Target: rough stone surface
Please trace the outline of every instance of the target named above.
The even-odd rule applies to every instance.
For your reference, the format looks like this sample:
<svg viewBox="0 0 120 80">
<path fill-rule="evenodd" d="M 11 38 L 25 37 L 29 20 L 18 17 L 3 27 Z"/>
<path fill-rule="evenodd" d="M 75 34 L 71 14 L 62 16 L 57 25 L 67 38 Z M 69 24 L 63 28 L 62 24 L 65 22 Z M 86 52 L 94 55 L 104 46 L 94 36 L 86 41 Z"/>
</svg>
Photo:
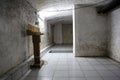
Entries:
<svg viewBox="0 0 120 80">
<path fill-rule="evenodd" d="M 7 72 L 8 70 L 12 69 L 27 59 L 32 55 L 33 51 L 31 45 L 32 47 L 32 44 L 31 37 L 28 37 L 26 34 L 26 27 L 28 23 L 30 23 L 34 24 L 37 19 L 35 12 L 36 11 L 27 1 L 23 0 L 1 0 L 0 3 L 0 76 Z"/>
<path fill-rule="evenodd" d="M 74 38 L 74 50 L 75 56 L 102 56 L 106 55 L 107 47 L 107 29 L 108 31 L 106 23 L 107 22 L 106 19 L 106 15 L 101 15 L 97 14 L 96 9 L 93 7 L 84 7 L 86 8 L 75 9 L 74 12 L 74 27 L 72 28 L 75 28 L 73 32 L 75 37 Z M 75 7 L 77 7 L 76 5 Z"/>
<path fill-rule="evenodd" d="M 110 57 L 118 61 L 120 61 L 120 8 L 115 10 L 114 11 L 109 13 L 108 17 L 109 31 L 110 32 L 109 39 L 109 48 L 108 49 L 110 54 L 109 55 Z"/>
</svg>

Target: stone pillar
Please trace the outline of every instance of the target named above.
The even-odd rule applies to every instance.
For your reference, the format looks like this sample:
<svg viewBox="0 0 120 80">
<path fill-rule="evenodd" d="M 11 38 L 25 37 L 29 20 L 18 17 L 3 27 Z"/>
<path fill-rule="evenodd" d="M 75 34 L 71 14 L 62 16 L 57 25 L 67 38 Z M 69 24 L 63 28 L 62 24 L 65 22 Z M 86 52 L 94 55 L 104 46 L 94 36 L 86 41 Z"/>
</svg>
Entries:
<svg viewBox="0 0 120 80">
<path fill-rule="evenodd" d="M 34 65 L 38 65 L 39 67 L 40 63 L 40 44 L 39 46 L 40 42 L 40 35 L 33 35 L 32 38 L 33 42 L 34 54 Z"/>
<path fill-rule="evenodd" d="M 41 40 L 40 39 L 40 35 L 32 35 L 33 44 L 34 52 L 34 62 L 32 66 L 31 64 L 31 68 L 40 68 L 43 64 L 45 62 L 40 59 L 40 44 Z M 41 35 L 43 35 L 42 33 Z"/>
<path fill-rule="evenodd" d="M 40 45 L 41 39 L 40 38 L 42 34 L 43 36 L 43 33 L 41 33 L 39 28 L 34 25 L 30 24 L 28 24 L 27 29 L 27 35 L 31 35 L 32 37 L 33 44 L 34 52 L 34 62 L 32 66 L 31 64 L 31 68 L 40 68 L 44 63 L 45 62 L 40 59 Z"/>
</svg>

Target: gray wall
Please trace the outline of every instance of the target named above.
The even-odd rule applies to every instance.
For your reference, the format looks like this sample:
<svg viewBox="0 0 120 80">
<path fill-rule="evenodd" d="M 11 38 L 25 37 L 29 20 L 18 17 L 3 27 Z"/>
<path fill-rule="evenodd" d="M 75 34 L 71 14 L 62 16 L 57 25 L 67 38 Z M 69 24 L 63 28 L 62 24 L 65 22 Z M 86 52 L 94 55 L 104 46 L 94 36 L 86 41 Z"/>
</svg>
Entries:
<svg viewBox="0 0 120 80">
<path fill-rule="evenodd" d="M 52 32 L 50 23 L 46 23 L 48 22 L 45 20 L 43 20 L 39 19 L 39 27 L 41 32 L 45 34 L 43 35 L 41 35 L 41 40 L 40 47 L 41 51 L 43 51 L 49 46 L 52 44 Z"/>
<path fill-rule="evenodd" d="M 73 28 L 72 24 L 62 24 L 62 34 L 63 44 L 72 44 L 73 42 Z"/>
<path fill-rule="evenodd" d="M 108 18 L 108 25 L 109 23 L 108 27 L 109 25 L 109 31 L 110 29 L 109 33 L 110 31 L 109 42 L 109 56 L 114 59 L 118 61 L 120 61 L 120 8 L 118 9 L 117 9 L 109 13 Z"/>
<path fill-rule="evenodd" d="M 35 13 L 34 12 L 36 11 L 29 3 L 24 0 L 0 0 L 0 75 L 4 74 L 4 73 L 13 68 L 24 61 L 31 56 L 33 52 L 32 45 L 31 37 L 27 37 L 26 34 L 26 30 L 25 26 L 26 27 L 28 23 L 30 23 L 34 24 L 34 22 L 35 22 L 37 18 Z"/>
<path fill-rule="evenodd" d="M 54 43 L 57 44 L 66 44 L 64 45 L 70 44 L 70 46 L 73 42 L 73 31 L 72 26 L 73 28 L 72 24 L 67 24 L 58 23 L 54 24 L 54 28 L 53 26 L 54 32 L 54 36 L 53 34 L 54 39 Z"/>
<path fill-rule="evenodd" d="M 54 26 L 54 43 L 57 44 L 62 44 L 63 43 L 62 34 L 62 24 L 60 23 L 56 23 Z"/>
<path fill-rule="evenodd" d="M 75 56 L 102 56 L 106 55 L 107 49 L 107 35 L 108 37 L 107 30 L 108 30 L 107 28 L 106 21 L 107 23 L 106 19 L 106 15 L 101 15 L 97 14 L 96 9 L 93 7 L 89 7 L 79 8 L 79 9 L 76 7 L 80 7 L 76 5 L 75 8 L 76 8 L 78 9 L 74 9 L 74 13 L 72 14 L 74 14 L 73 18 L 74 22 L 73 24 L 74 32 L 73 30 L 74 38 L 74 47 L 73 45 Z"/>
</svg>

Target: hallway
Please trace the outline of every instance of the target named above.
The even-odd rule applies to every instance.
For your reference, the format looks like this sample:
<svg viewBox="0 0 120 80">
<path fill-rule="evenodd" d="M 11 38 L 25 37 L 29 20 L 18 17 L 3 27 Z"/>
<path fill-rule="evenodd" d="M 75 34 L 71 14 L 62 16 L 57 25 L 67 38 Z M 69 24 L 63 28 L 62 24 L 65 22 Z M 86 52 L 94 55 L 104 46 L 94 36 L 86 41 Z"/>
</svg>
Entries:
<svg viewBox="0 0 120 80">
<path fill-rule="evenodd" d="M 120 0 L 0 0 L 0 80 L 120 80 Z"/>
<path fill-rule="evenodd" d="M 120 64 L 118 62 L 111 60 L 113 59 L 102 57 L 74 57 L 73 53 L 48 53 L 46 54 L 42 57 L 42 60 L 46 61 L 45 62 L 44 67 L 43 65 L 41 69 L 33 69 L 30 71 L 25 79 L 21 79 L 24 80 L 119 80 L 120 78 Z M 58 46 L 57 45 L 57 50 L 58 48 L 59 47 L 60 49 L 60 46 Z M 55 48 L 54 45 L 53 48 Z"/>
</svg>

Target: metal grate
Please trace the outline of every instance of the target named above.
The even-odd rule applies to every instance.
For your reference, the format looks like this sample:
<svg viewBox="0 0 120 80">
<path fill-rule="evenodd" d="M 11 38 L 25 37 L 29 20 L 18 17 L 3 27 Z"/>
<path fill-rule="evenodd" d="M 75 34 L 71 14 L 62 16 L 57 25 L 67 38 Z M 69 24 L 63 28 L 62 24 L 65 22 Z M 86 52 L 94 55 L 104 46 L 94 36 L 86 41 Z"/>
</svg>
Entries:
<svg viewBox="0 0 120 80">
<path fill-rule="evenodd" d="M 49 53 L 73 53 L 73 51 L 71 50 L 50 50 Z"/>
</svg>

